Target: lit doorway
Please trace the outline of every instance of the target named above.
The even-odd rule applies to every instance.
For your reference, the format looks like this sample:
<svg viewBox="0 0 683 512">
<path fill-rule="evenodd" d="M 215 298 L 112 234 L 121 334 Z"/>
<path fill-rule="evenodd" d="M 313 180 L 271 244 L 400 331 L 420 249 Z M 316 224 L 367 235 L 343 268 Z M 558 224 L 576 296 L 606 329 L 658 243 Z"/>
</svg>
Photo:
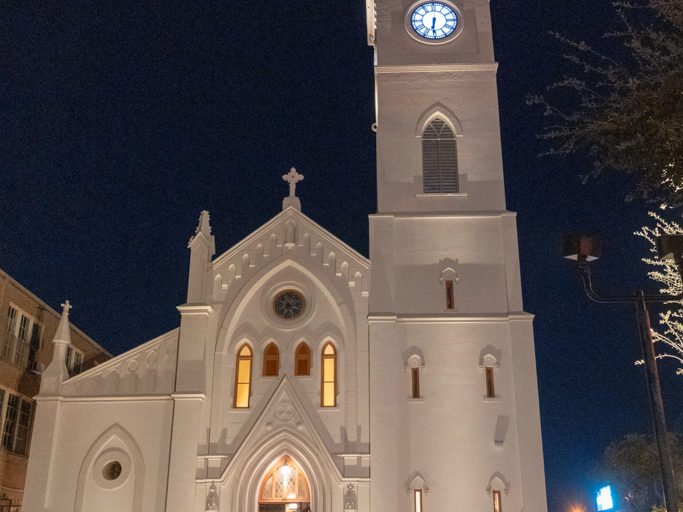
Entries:
<svg viewBox="0 0 683 512">
<path fill-rule="evenodd" d="M 284 456 L 273 464 L 261 483 L 259 494 L 259 512 L 312 512 L 310 508 L 310 492 L 307 478 L 299 466 L 288 456 Z"/>
</svg>

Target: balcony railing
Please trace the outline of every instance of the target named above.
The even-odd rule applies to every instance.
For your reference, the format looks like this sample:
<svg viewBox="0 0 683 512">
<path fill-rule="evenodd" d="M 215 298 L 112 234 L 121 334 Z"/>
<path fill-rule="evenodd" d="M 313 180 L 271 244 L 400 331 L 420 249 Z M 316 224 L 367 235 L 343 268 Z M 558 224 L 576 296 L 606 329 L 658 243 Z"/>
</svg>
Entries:
<svg viewBox="0 0 683 512">
<path fill-rule="evenodd" d="M 29 368 L 30 345 L 29 342 L 18 337 L 6 330 L 2 330 L 0 333 L 0 357 L 11 362 L 13 364 L 22 368 Z"/>
</svg>

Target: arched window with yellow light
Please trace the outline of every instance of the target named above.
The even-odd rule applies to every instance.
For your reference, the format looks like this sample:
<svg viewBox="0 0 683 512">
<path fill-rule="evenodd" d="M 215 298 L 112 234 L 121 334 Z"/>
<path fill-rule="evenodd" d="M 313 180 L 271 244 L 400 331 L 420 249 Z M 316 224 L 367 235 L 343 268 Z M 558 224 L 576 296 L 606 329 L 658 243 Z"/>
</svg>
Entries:
<svg viewBox="0 0 683 512">
<path fill-rule="evenodd" d="M 286 504 L 287 510 L 293 510 L 302 511 L 306 510 L 310 501 L 310 492 L 307 478 L 301 468 L 290 457 L 286 455 L 274 463 L 262 481 L 259 494 L 259 504 Z"/>
<path fill-rule="evenodd" d="M 337 403 L 336 399 L 337 393 L 337 353 L 333 343 L 328 341 L 322 348 L 321 359 L 321 407 L 336 407 Z"/>
<path fill-rule="evenodd" d="M 245 342 L 238 351 L 236 358 L 235 383 L 234 399 L 233 408 L 248 408 L 250 399 L 251 378 L 253 354 L 249 345 Z"/>
</svg>

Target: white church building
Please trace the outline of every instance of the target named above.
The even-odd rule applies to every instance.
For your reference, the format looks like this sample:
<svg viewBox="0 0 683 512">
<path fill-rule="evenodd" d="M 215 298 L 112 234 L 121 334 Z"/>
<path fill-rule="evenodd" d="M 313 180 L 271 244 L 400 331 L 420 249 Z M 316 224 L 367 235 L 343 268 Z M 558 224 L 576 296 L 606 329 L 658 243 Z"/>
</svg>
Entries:
<svg viewBox="0 0 683 512">
<path fill-rule="evenodd" d="M 216 256 L 208 211 L 203 211 L 189 244 L 190 256 L 187 302 L 181 305 L 179 327 L 70 379 L 63 358 L 70 344 L 67 302 L 55 340 L 55 357 L 44 373 L 39 395 L 23 507 L 24 512 L 306 512 L 547 512 L 531 314 L 523 312 L 515 214 L 506 210 L 499 129 L 496 78 L 488 0 L 367 0 L 368 40 L 375 50 L 378 212 L 370 216 L 370 260 L 303 215 L 296 189 L 303 177 L 293 169 L 283 177 L 290 187 L 281 212 L 222 255 Z"/>
</svg>

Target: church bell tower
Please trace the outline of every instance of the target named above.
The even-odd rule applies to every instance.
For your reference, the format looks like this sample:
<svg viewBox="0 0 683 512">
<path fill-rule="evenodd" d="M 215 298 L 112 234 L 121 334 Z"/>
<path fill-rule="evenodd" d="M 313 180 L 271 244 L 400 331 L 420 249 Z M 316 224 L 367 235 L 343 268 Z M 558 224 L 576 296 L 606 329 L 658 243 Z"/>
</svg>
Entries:
<svg viewBox="0 0 683 512">
<path fill-rule="evenodd" d="M 368 41 L 375 49 L 378 214 L 370 215 L 370 252 L 372 271 L 369 309 L 372 479 L 371 510 L 413 512 L 456 509 L 500 512 L 504 510 L 546 511 L 546 498 L 532 324 L 532 316 L 523 312 L 515 214 L 506 210 L 505 203 L 492 32 L 488 0 L 367 0 Z"/>
</svg>

